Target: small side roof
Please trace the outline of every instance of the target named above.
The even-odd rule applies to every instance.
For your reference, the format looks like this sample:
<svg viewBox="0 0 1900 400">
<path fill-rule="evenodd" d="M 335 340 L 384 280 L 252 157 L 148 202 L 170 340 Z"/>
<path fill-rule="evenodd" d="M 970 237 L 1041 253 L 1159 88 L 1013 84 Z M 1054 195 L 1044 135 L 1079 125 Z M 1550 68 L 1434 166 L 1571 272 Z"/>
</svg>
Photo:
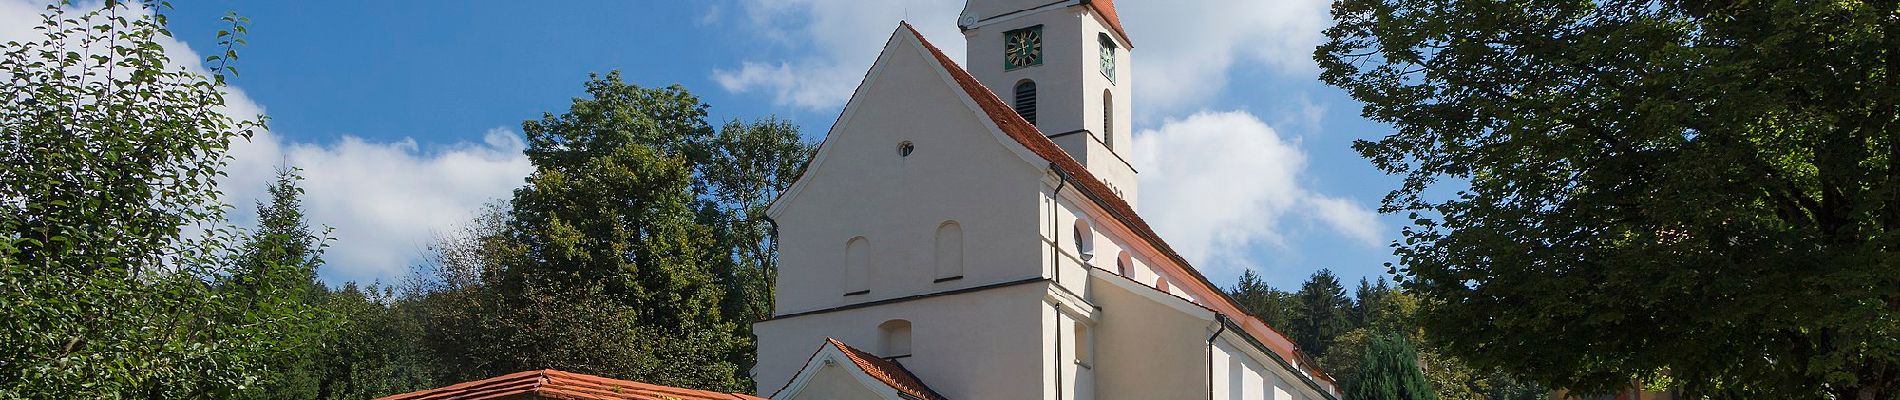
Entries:
<svg viewBox="0 0 1900 400">
<path fill-rule="evenodd" d="M 526 395 L 540 398 L 568 400 L 766 400 L 752 395 L 688 389 L 547 369 L 513 373 L 475 381 L 465 382 L 443 387 L 383 397 L 377 400 L 466 400 L 512 398 Z"/>
<path fill-rule="evenodd" d="M 836 339 L 828 337 L 818 350 L 812 356 L 781 392 L 793 388 L 825 365 L 825 360 L 846 361 L 838 364 L 846 365 L 874 381 L 896 392 L 900 398 L 922 400 L 948 400 L 931 389 L 912 373 L 898 363 L 850 346 Z"/>
</svg>

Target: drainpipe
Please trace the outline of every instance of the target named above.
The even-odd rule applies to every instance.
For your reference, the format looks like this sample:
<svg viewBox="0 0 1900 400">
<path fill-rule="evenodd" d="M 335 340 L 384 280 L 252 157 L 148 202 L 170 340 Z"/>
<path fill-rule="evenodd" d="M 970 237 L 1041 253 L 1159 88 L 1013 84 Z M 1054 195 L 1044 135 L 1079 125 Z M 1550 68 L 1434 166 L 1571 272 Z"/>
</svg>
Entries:
<svg viewBox="0 0 1900 400">
<path fill-rule="evenodd" d="M 1214 345 L 1214 341 L 1227 329 L 1228 323 L 1228 319 L 1224 314 L 1216 313 L 1216 322 L 1219 327 L 1207 340 L 1207 365 L 1208 399 L 1215 400 L 1214 383 L 1213 361 Z"/>
<path fill-rule="evenodd" d="M 1061 321 L 1062 312 L 1060 306 L 1052 304 L 1052 309 L 1054 312 L 1053 321 L 1055 326 L 1054 335 L 1055 358 L 1054 362 L 1055 384 L 1056 393 L 1055 400 L 1064 400 L 1063 395 L 1063 350 L 1062 352 L 1063 345 L 1060 339 L 1063 328 Z"/>
</svg>

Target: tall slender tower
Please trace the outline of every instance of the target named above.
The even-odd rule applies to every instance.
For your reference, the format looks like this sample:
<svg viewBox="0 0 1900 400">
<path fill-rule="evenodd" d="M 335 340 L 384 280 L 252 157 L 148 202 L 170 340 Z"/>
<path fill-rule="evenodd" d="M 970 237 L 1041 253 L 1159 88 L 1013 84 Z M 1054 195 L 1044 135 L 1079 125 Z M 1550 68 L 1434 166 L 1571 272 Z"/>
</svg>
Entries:
<svg viewBox="0 0 1900 400">
<path fill-rule="evenodd" d="M 1107 0 L 969 0 L 958 21 L 966 37 L 968 53 L 967 69 L 1090 171 L 1132 204 L 1137 200 L 1135 171 L 1130 163 L 1132 145 L 1130 123 L 1132 45 L 1120 23 L 1112 3 Z"/>
</svg>

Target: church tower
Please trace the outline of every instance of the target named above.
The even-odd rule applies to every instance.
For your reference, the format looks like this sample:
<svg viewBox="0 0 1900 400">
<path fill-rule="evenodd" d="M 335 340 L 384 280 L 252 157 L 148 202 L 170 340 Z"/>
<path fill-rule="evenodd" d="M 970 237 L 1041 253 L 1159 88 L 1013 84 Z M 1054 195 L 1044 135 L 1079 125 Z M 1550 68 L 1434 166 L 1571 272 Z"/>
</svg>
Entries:
<svg viewBox="0 0 1900 400">
<path fill-rule="evenodd" d="M 967 40 L 968 60 L 964 63 L 972 74 L 1058 145 L 1131 204 L 1137 200 L 1136 177 L 1131 162 L 1132 141 L 1130 124 L 1132 83 L 1131 43 L 1122 28 L 1111 0 L 968 0 L 958 22 Z"/>
</svg>

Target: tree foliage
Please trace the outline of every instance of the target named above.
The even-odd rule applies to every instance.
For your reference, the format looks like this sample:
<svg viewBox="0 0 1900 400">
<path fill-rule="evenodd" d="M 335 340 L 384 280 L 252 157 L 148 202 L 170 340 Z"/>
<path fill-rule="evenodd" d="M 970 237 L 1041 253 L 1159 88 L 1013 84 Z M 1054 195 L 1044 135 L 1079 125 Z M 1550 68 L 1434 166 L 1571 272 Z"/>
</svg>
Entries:
<svg viewBox="0 0 1900 400">
<path fill-rule="evenodd" d="M 1438 400 L 1425 377 L 1419 370 L 1418 358 L 1410 344 L 1404 336 L 1399 334 L 1375 334 L 1368 338 L 1366 346 L 1359 356 L 1358 368 L 1353 380 L 1354 384 L 1348 388 L 1347 397 L 1357 400 Z"/>
<path fill-rule="evenodd" d="M 1288 330 L 1292 340 L 1311 357 L 1316 359 L 1326 354 L 1335 337 L 1350 330 L 1353 304 L 1335 275 L 1328 269 L 1322 269 L 1313 273 L 1294 296 L 1298 303 Z"/>
<path fill-rule="evenodd" d="M 1279 328 L 1290 327 L 1294 312 L 1298 309 L 1298 303 L 1293 294 L 1270 286 L 1251 270 L 1244 270 L 1234 287 L 1228 290 L 1228 294 L 1238 303 L 1243 310 L 1260 319 L 1269 326 Z"/>
<path fill-rule="evenodd" d="M 770 274 L 776 259 L 776 241 L 762 208 L 800 172 L 809 148 L 791 125 L 773 119 L 752 123 L 733 122 L 716 131 L 704 121 L 706 105 L 681 87 L 646 88 L 624 83 L 616 72 L 587 82 L 587 97 L 575 99 L 567 112 L 523 123 L 529 146 L 526 152 L 536 168 L 506 207 L 498 207 L 467 233 L 444 243 L 424 289 L 431 345 L 449 364 L 480 366 L 456 372 L 466 379 L 527 369 L 556 368 L 670 385 L 723 390 L 747 390 L 753 355 L 749 324 L 770 314 Z"/>
<path fill-rule="evenodd" d="M 1393 134 L 1354 146 L 1378 167 L 1405 180 L 1385 199 L 1384 212 L 1409 212 L 1414 220 L 1396 249 L 1406 287 L 1427 298 L 1422 320 L 1435 342 L 1482 367 L 1497 367 L 1582 392 L 1608 392 L 1636 380 L 1672 379 L 1691 397 L 1878 399 L 1900 397 L 1900 207 L 1900 17 L 1897 2 L 1769 0 L 1449 1 L 1339 0 L 1332 9 L 1337 22 L 1316 52 L 1325 80 L 1365 103 L 1364 116 L 1397 127 Z"/>
<path fill-rule="evenodd" d="M 243 324 L 254 315 L 269 315 L 298 322 L 272 333 L 278 340 L 294 344 L 263 355 L 259 381 L 237 397 L 245 398 L 317 398 L 323 377 L 317 369 L 322 360 L 319 346 L 336 327 L 336 316 L 321 303 L 328 290 L 317 280 L 316 273 L 327 238 L 311 232 L 303 213 L 301 199 L 304 190 L 296 184 L 301 178 L 294 168 L 280 167 L 275 179 L 266 187 L 270 201 L 256 204 L 257 228 L 236 245 L 235 266 L 216 279 L 216 291 L 236 304 L 222 323 Z"/>
<path fill-rule="evenodd" d="M 209 59 L 208 73 L 193 72 L 196 60 L 168 60 L 158 40 L 168 37 L 164 3 L 134 4 L 108 0 L 100 9 L 81 13 L 50 4 L 41 15 L 41 39 L 0 44 L 0 77 L 0 204 L 0 292 L 0 398 L 224 398 L 239 395 L 260 382 L 260 370 L 278 355 L 301 346 L 300 336 L 279 333 L 307 331 L 311 309 L 295 302 L 269 302 L 271 307 L 258 307 L 258 298 L 227 289 L 242 257 L 235 243 L 242 235 L 225 225 L 216 182 L 227 159 L 228 145 L 264 128 L 263 119 L 235 119 L 222 113 L 226 78 L 245 30 L 243 18 L 227 16 L 230 28 L 219 33 L 222 53 Z M 254 282 L 277 281 L 294 267 L 282 264 L 253 270 Z M 251 294 L 272 289 L 253 286 Z"/>
</svg>

